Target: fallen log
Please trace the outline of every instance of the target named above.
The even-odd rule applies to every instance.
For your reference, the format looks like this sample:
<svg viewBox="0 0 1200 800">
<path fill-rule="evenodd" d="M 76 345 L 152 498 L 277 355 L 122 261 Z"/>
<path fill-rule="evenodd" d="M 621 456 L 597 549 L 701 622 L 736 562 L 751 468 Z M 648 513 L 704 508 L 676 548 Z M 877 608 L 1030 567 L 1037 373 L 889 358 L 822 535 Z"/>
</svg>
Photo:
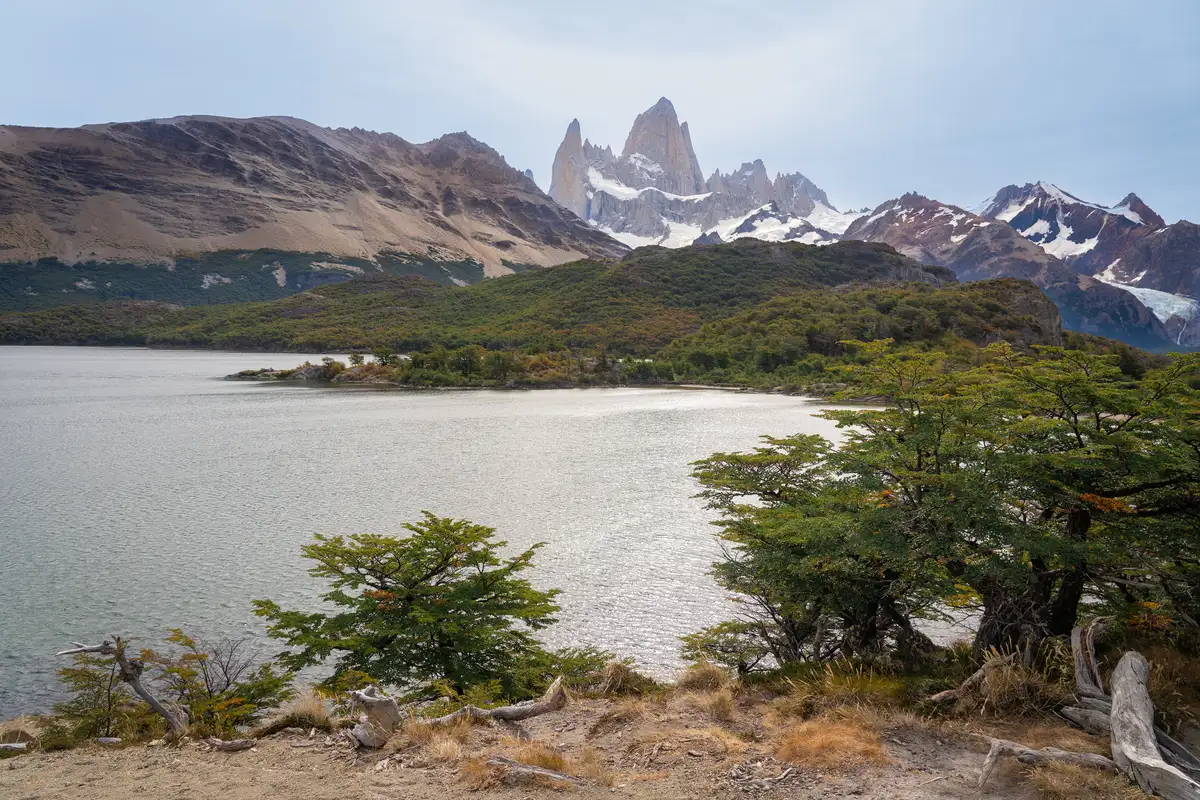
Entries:
<svg viewBox="0 0 1200 800">
<path fill-rule="evenodd" d="M 1117 765 L 1110 759 L 1094 754 L 1063 751 L 1056 748 L 1049 747 L 1038 750 L 1031 749 L 1011 741 L 999 739 L 990 739 L 991 747 L 983 766 L 977 786 L 982 788 L 991 774 L 1000 758 L 1005 755 L 1014 756 L 1021 764 L 1036 765 L 1051 762 L 1068 763 L 1113 772 L 1117 772 Z"/>
<path fill-rule="evenodd" d="M 209 737 L 203 741 L 214 750 L 225 752 L 235 752 L 247 750 L 253 748 L 257 743 L 257 739 L 250 739 L 246 738 L 226 741 L 215 737 Z"/>
<path fill-rule="evenodd" d="M 360 717 L 359 723 L 353 727 L 349 734 L 358 745 L 375 749 L 384 746 L 402 718 L 401 712 L 396 700 L 385 693 L 377 686 L 372 685 L 363 690 L 350 691 L 351 698 L 363 708 L 365 713 Z"/>
<path fill-rule="evenodd" d="M 569 698 L 561 676 L 554 681 L 541 698 L 535 701 L 489 709 L 484 709 L 469 705 L 441 717 L 425 720 L 428 724 L 437 725 L 452 724 L 461 720 L 516 722 L 561 709 L 566 706 Z"/>
<path fill-rule="evenodd" d="M 505 773 L 505 780 L 511 783 L 514 779 L 525 778 L 541 778 L 576 785 L 582 785 L 584 781 L 574 776 L 540 767 L 525 764 L 506 758 L 497 756 L 491 758 L 486 762 L 490 765 L 502 768 Z"/>
<path fill-rule="evenodd" d="M 1072 707 L 1065 707 L 1058 712 L 1069 721 L 1089 734 L 1108 737 L 1111 733 L 1111 727 L 1109 715 L 1103 712 L 1091 709 Z"/>
<path fill-rule="evenodd" d="M 1130 651 L 1122 656 L 1112 677 L 1111 743 L 1113 758 L 1120 769 L 1146 792 L 1156 794 L 1168 800 L 1200 800 L 1200 784 L 1178 768 L 1167 763 L 1160 752 L 1154 724 L 1154 709 L 1146 687 L 1149 676 L 1149 664 L 1138 652 Z"/>
<path fill-rule="evenodd" d="M 134 692 L 148 704 L 156 712 L 165 719 L 176 737 L 185 736 L 187 729 L 187 722 L 183 715 L 174 713 L 143 686 L 141 679 L 144 667 L 140 659 L 131 659 L 126 656 L 125 650 L 126 646 L 120 636 L 114 635 L 111 642 L 107 640 L 98 645 L 88 646 L 74 641 L 75 648 L 57 652 L 56 656 L 83 654 L 96 654 L 112 656 L 118 665 L 121 679 L 130 685 Z"/>
</svg>

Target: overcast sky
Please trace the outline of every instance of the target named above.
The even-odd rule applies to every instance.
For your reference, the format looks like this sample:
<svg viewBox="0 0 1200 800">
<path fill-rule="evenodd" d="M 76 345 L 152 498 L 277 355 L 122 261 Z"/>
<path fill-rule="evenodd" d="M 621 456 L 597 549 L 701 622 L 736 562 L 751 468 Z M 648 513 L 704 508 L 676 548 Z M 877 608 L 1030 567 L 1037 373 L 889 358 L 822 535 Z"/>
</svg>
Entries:
<svg viewBox="0 0 1200 800">
<path fill-rule="evenodd" d="M 973 205 L 1004 184 L 1046 180 L 1088 200 L 1112 204 L 1133 190 L 1170 221 L 1184 217 L 1200 222 L 1200 0 L 820 0 L 612 0 L 584 3 L 548 0 L 0 0 L 6 71 L 0 86 L 0 123 L 56 126 L 201 113 L 235 116 L 292 115 L 330 126 L 359 126 L 422 141 L 464 128 L 547 185 L 553 155 L 571 118 L 579 117 L 585 138 L 620 149 L 635 115 L 666 95 L 689 126 L 705 174 L 761 157 L 770 171 L 801 171 L 825 189 L 838 208 L 872 206 L 911 189 L 959 205 Z"/>
</svg>

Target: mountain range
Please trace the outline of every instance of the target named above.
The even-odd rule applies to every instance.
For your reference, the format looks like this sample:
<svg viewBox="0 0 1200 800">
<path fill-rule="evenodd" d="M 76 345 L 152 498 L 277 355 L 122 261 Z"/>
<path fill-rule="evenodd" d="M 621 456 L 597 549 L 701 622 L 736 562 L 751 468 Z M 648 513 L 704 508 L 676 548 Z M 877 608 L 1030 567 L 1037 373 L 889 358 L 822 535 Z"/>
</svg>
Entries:
<svg viewBox="0 0 1200 800">
<path fill-rule="evenodd" d="M 1032 281 L 1056 301 L 1069 329 L 1112 337 L 1153 349 L 1200 345 L 1200 227 L 1185 221 L 1170 225 L 1133 193 L 1112 208 L 1084 201 L 1046 183 L 1007 186 L 971 211 L 914 194 L 886 201 L 871 211 L 839 212 L 823 190 L 800 173 L 769 176 L 761 160 L 749 161 L 727 176 L 718 170 L 704 181 L 687 123 L 681 123 L 670 101 L 663 98 L 636 118 L 621 154 L 582 139 L 578 120 L 572 120 L 553 162 L 550 196 L 591 225 L 632 247 L 708 245 L 745 237 L 825 245 L 845 238 L 886 243 L 920 262 L 951 268 L 961 280 L 1014 276 Z"/>
<path fill-rule="evenodd" d="M 33 309 L 109 299 L 148 299 L 191 305 L 277 298 L 365 274 L 420 275 L 450 286 L 580 259 L 619 259 L 635 247 L 703 247 L 746 238 L 824 246 L 846 239 L 886 244 L 922 263 L 951 269 L 961 280 L 1008 277 L 1030 280 L 1056 302 L 1067 328 L 1120 339 L 1152 350 L 1200 346 L 1200 226 L 1184 221 L 1168 224 L 1134 193 L 1112 207 L 1084 201 L 1046 182 L 1007 186 L 970 210 L 911 193 L 869 209 L 841 212 L 822 188 L 800 173 L 770 175 L 761 160 L 748 161 L 732 172 L 703 172 L 688 128 L 665 97 L 635 118 L 620 153 L 584 138 L 579 120 L 572 120 L 553 160 L 548 195 L 493 149 L 462 132 L 417 145 L 389 133 L 324 128 L 293 118 L 182 117 L 61 129 L 0 127 L 0 309 Z"/>
<path fill-rule="evenodd" d="M 224 302 L 280 296 L 371 270 L 422 274 L 445 283 L 467 282 L 535 266 L 548 266 L 585 257 L 620 257 L 627 249 L 552 202 L 526 174 L 509 166 L 497 151 L 461 132 L 422 144 L 359 129 L 327 129 L 293 118 L 180 117 L 68 129 L 0 127 L 0 265 L 0 298 L 8 308 L 35 307 L 111 297 L 138 297 L 186 302 Z"/>
</svg>

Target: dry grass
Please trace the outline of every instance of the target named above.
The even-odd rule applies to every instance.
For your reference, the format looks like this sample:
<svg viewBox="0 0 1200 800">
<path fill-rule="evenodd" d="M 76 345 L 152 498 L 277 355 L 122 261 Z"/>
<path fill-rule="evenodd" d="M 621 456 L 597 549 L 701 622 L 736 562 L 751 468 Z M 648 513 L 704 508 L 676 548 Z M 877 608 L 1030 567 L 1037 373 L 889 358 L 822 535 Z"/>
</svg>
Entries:
<svg viewBox="0 0 1200 800">
<path fill-rule="evenodd" d="M 478 791 L 494 788 L 501 783 L 503 772 L 501 768 L 488 764 L 486 758 L 474 758 L 467 761 L 460 767 L 459 780 L 466 785 L 469 790 Z"/>
<path fill-rule="evenodd" d="M 1052 762 L 1030 769 L 1027 774 L 1040 796 L 1049 800 L 1144 800 L 1147 796 L 1123 776 L 1069 764 Z"/>
<path fill-rule="evenodd" d="M 305 687 L 279 709 L 279 714 L 267 721 L 253 732 L 256 737 L 266 736 L 293 727 L 309 730 L 313 728 L 327 732 L 333 730 L 334 726 L 327 703 L 312 687 Z"/>
<path fill-rule="evenodd" d="M 566 758 L 555 748 L 541 741 L 525 741 L 513 738 L 505 738 L 500 742 L 508 757 L 523 764 L 531 765 L 558 772 L 565 772 L 567 765 Z"/>
<path fill-rule="evenodd" d="M 709 662 L 699 662 L 694 664 L 681 673 L 676 681 L 676 687 L 688 691 L 714 691 L 724 688 L 730 681 L 730 676 L 726 670 Z"/>
<path fill-rule="evenodd" d="M 982 667 L 985 675 L 983 681 L 975 690 L 963 693 L 956 706 L 956 711 L 1004 717 L 1014 717 L 1043 715 L 1073 700 L 1073 666 L 1069 649 L 1060 649 L 1041 653 L 1039 660 L 1040 666 L 1029 667 L 1024 665 L 1016 653 L 1002 653 L 993 649 L 985 655 Z"/>
<path fill-rule="evenodd" d="M 687 695 L 683 701 L 685 705 L 699 711 L 714 722 L 723 723 L 728 723 L 733 720 L 736 708 L 733 693 L 728 687 L 714 692 Z"/>
<path fill-rule="evenodd" d="M 1144 653 L 1151 666 L 1150 675 L 1147 687 L 1156 708 L 1164 718 L 1169 727 L 1176 729 L 1185 725 L 1194 725 L 1200 715 L 1200 658 L 1182 653 L 1177 649 L 1158 646 L 1144 649 Z"/>
<path fill-rule="evenodd" d="M 821 671 L 811 677 L 788 680 L 793 690 L 772 702 L 772 709 L 780 716 L 807 719 L 843 707 L 870 707 L 880 709 L 898 708 L 904 701 L 905 685 L 901 678 L 878 674 L 872 669 L 841 662 L 823 664 Z"/>
<path fill-rule="evenodd" d="M 644 716 L 647 711 L 647 703 L 640 699 L 628 699 L 619 703 L 603 714 L 593 723 L 588 732 L 589 737 L 596 736 L 604 732 L 627 724 Z"/>
<path fill-rule="evenodd" d="M 1093 753 L 1111 758 L 1111 747 L 1108 739 L 1090 735 L 1080 730 L 1071 727 L 1034 724 L 1020 727 L 1010 732 L 1006 731 L 1004 737 L 1033 749 L 1040 749 L 1046 747 L 1054 747 L 1062 750 Z"/>
<path fill-rule="evenodd" d="M 878 731 L 852 720 L 812 719 L 792 726 L 784 730 L 776 748 L 776 755 L 780 760 L 805 766 L 827 769 L 847 769 L 888 762 Z"/>
<path fill-rule="evenodd" d="M 611 660 L 605 666 L 593 688 L 598 694 L 607 696 L 640 695 L 648 693 L 659 688 L 658 684 L 651 678 L 635 670 L 629 662 L 618 660 Z"/>
<path fill-rule="evenodd" d="M 0 721 L 0 743 L 23 743 L 36 742 L 43 726 L 37 718 L 30 716 L 21 716 L 5 721 Z"/>
<path fill-rule="evenodd" d="M 404 731 L 411 743 L 424 747 L 437 738 L 450 738 L 460 743 L 465 743 L 470 736 L 471 728 L 471 723 L 469 719 L 461 719 L 450 725 L 434 725 L 415 717 L 411 717 L 404 723 Z"/>
<path fill-rule="evenodd" d="M 434 734 L 433 738 L 421 747 L 421 751 L 431 762 L 443 764 L 456 764 L 463 758 L 462 744 L 450 735 L 438 732 Z"/>
</svg>

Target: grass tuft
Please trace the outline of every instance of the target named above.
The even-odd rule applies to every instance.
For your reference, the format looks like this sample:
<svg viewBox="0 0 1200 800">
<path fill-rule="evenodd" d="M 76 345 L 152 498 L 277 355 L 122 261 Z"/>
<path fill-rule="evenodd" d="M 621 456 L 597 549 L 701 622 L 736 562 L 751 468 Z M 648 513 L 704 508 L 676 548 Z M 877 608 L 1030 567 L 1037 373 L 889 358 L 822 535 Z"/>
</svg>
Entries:
<svg viewBox="0 0 1200 800">
<path fill-rule="evenodd" d="M 776 756 L 783 761 L 809 767 L 829 769 L 851 769 L 873 764 L 882 764 L 888 761 L 878 731 L 852 720 L 813 719 L 792 726 L 784 730 L 776 748 Z"/>
<path fill-rule="evenodd" d="M 724 688 L 730 681 L 730 676 L 726 670 L 710 662 L 702 661 L 689 667 L 680 674 L 676 681 L 676 687 L 688 691 L 714 691 Z"/>
<path fill-rule="evenodd" d="M 298 692 L 280 708 L 279 715 L 267 721 L 253 732 L 255 737 L 267 736 L 291 727 L 301 728 L 307 731 L 313 728 L 326 732 L 333 730 L 333 724 L 327 703 L 312 687 L 306 687 Z"/>
<path fill-rule="evenodd" d="M 1144 800 L 1147 796 L 1123 776 L 1071 764 L 1051 762 L 1031 769 L 1026 773 L 1041 797 L 1047 800 Z"/>
</svg>

